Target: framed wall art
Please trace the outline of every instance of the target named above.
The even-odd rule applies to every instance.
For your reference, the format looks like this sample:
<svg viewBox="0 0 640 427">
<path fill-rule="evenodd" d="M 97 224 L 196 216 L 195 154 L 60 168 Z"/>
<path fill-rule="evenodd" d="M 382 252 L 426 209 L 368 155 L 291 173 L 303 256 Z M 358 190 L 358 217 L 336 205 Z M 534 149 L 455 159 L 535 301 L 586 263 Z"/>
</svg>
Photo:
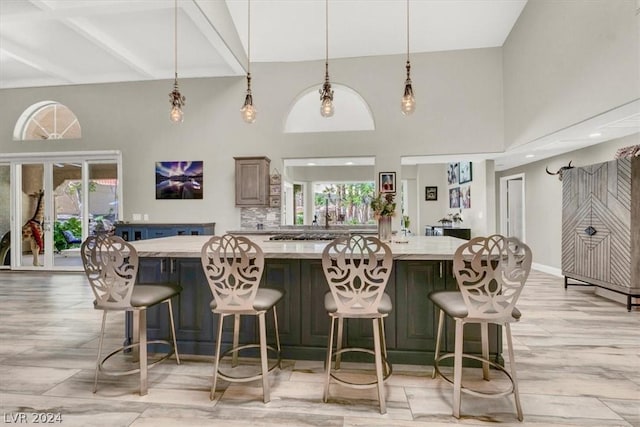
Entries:
<svg viewBox="0 0 640 427">
<path fill-rule="evenodd" d="M 437 186 L 429 186 L 425 187 L 425 201 L 436 201 L 437 199 Z"/>
<path fill-rule="evenodd" d="M 472 162 L 460 162 L 459 165 L 459 183 L 461 184 L 465 183 L 473 181 L 472 180 Z"/>
<path fill-rule="evenodd" d="M 460 188 L 458 187 L 454 187 L 449 189 L 449 207 L 452 208 L 459 208 L 460 206 Z"/>
<path fill-rule="evenodd" d="M 379 172 L 379 193 L 396 193 L 396 172 Z"/>
<path fill-rule="evenodd" d="M 468 185 L 464 186 L 460 186 L 460 207 L 466 209 L 471 208 L 471 197 L 470 193 L 471 187 Z"/>
<path fill-rule="evenodd" d="M 450 163 L 448 164 L 447 173 L 447 181 L 449 185 L 458 184 L 459 168 L 459 164 L 457 163 Z"/>
<path fill-rule="evenodd" d="M 156 199 L 203 199 L 203 161 L 167 161 L 165 162 L 156 162 L 155 171 L 155 177 Z"/>
</svg>

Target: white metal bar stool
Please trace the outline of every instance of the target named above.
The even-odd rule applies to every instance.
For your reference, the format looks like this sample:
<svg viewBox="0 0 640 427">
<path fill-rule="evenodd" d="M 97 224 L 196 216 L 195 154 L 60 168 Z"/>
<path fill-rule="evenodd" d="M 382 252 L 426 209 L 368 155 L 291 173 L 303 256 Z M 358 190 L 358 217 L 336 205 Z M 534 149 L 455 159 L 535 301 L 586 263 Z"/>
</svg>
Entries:
<svg viewBox="0 0 640 427">
<path fill-rule="evenodd" d="M 146 395 L 148 391 L 148 369 L 165 360 L 175 353 L 177 364 L 180 364 L 175 332 L 171 298 L 182 292 L 179 285 L 171 283 L 145 284 L 136 284 L 138 268 L 138 256 L 134 247 L 120 237 L 100 235 L 102 236 L 90 236 L 81 244 L 81 255 L 85 272 L 95 297 L 94 308 L 103 311 L 102 322 L 96 366 L 93 392 L 96 393 L 99 372 L 112 376 L 119 376 L 140 373 L 140 395 Z M 134 332 L 134 337 L 138 339 L 133 344 L 117 348 L 103 358 L 101 357 L 107 313 L 111 311 L 131 311 L 135 317 L 134 323 L 138 325 L 138 330 Z M 147 341 L 146 318 L 146 309 L 160 303 L 167 303 L 169 313 L 172 342 L 161 340 Z M 128 349 L 139 350 L 139 367 L 126 371 L 107 368 L 104 363 L 113 356 Z M 170 350 L 150 364 L 147 359 L 147 344 L 165 344 L 170 346 Z"/>
<path fill-rule="evenodd" d="M 331 319 L 331 330 L 329 336 L 327 356 L 325 370 L 324 402 L 328 401 L 330 380 L 348 387 L 364 389 L 377 387 L 380 410 L 382 414 L 386 413 L 386 407 L 383 382 L 391 375 L 392 369 L 387 359 L 384 326 L 384 319 L 392 311 L 392 303 L 389 295 L 384 292 L 392 269 L 393 260 L 390 248 L 376 237 L 371 236 L 353 235 L 335 239 L 325 247 L 322 258 L 323 270 L 330 289 L 325 296 L 324 305 Z M 374 354 L 376 377 L 374 382 L 356 383 L 342 379 L 334 371 L 339 371 L 341 354 L 354 351 Z M 374 349 L 352 347 L 342 348 L 343 321 L 350 318 L 371 319 L 373 326 Z M 336 319 L 338 324 L 337 344 L 334 352 L 333 344 Z M 332 370 L 332 361 L 335 356 L 335 365 Z"/>
<path fill-rule="evenodd" d="M 259 288 L 264 268 L 264 255 L 259 245 L 244 237 L 236 237 L 228 234 L 223 236 L 213 236 L 203 246 L 201 252 L 201 262 L 213 296 L 210 306 L 213 313 L 219 315 L 214 362 L 213 380 L 210 397 L 213 401 L 218 377 L 230 382 L 247 382 L 262 378 L 264 404 L 270 402 L 270 391 L 268 375 L 275 367 L 279 367 L 281 359 L 276 306 L 285 294 L 281 290 Z M 220 372 L 220 360 L 232 352 L 232 368 L 237 367 L 239 351 L 250 348 L 259 348 L 260 354 L 261 372 L 255 375 L 231 375 Z M 259 325 L 259 344 L 239 344 L 240 319 L 241 315 L 257 316 Z M 223 324 L 226 316 L 234 316 L 233 346 L 222 354 L 221 350 Z M 273 311 L 276 341 L 276 348 L 267 345 L 265 316 L 269 309 Z M 276 353 L 276 361 L 272 366 L 268 367 L 268 350 Z"/>
<path fill-rule="evenodd" d="M 513 394 L 517 412 L 518 420 L 523 421 L 523 416 L 519 396 L 510 324 L 519 320 L 522 315 L 515 305 L 530 272 L 532 257 L 530 248 L 516 238 L 494 235 L 487 237 L 477 237 L 460 246 L 454 254 L 453 271 L 457 280 L 459 291 L 434 291 L 428 297 L 440 310 L 435 354 L 433 378 L 438 374 L 454 386 L 453 401 L 453 417 L 460 418 L 461 392 L 481 397 L 496 398 Z M 489 368 L 492 367 L 503 372 L 510 381 L 510 386 L 507 390 L 487 391 L 479 391 L 464 387 L 462 383 L 462 358 L 476 359 L 482 363 L 484 381 L 490 379 Z M 505 326 L 509 358 L 509 370 L 489 359 L 488 327 L 489 323 Z M 463 353 L 463 337 L 464 325 L 473 323 L 480 324 L 482 345 L 482 357 Z M 454 353 L 439 354 L 445 313 L 455 320 L 455 340 Z M 442 359 L 454 357 L 453 380 L 442 373 L 439 365 Z"/>
</svg>

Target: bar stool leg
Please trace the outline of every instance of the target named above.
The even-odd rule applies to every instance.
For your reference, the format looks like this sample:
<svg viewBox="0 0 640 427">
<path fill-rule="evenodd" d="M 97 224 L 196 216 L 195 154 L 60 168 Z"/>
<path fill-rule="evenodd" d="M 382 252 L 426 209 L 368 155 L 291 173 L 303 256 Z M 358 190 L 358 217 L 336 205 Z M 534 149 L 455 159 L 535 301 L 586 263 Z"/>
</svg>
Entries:
<svg viewBox="0 0 640 427">
<path fill-rule="evenodd" d="M 523 414 L 519 396 L 518 384 L 517 379 L 516 370 L 513 347 L 510 323 L 507 322 L 505 325 L 506 330 L 509 358 L 510 370 L 513 382 L 513 391 L 515 400 L 518 419 L 519 421 L 523 421 Z"/>
<path fill-rule="evenodd" d="M 233 347 L 234 349 L 238 347 L 239 343 L 240 316 L 239 314 L 234 314 L 233 339 Z M 233 350 L 232 355 L 232 367 L 234 368 L 238 366 L 238 352 Z"/>
<path fill-rule="evenodd" d="M 139 318 L 139 347 L 140 351 L 139 354 L 140 382 L 140 395 L 143 396 L 147 394 L 148 390 L 148 375 L 147 368 L 148 364 L 147 353 L 147 328 L 146 309 L 140 309 L 135 311 L 136 314 Z"/>
<path fill-rule="evenodd" d="M 482 321 L 480 325 L 481 329 L 482 356 L 484 360 L 489 360 L 489 350 L 488 327 L 488 323 Z M 488 381 L 490 380 L 489 363 L 487 362 L 482 362 L 483 375 L 483 379 Z"/>
<path fill-rule="evenodd" d="M 99 366 L 101 359 L 101 355 L 103 343 L 105 326 L 106 320 L 107 312 L 106 310 L 103 311 L 101 331 L 99 342 L 99 346 L 96 364 L 93 393 L 97 393 L 97 384 L 98 378 Z"/>
<path fill-rule="evenodd" d="M 281 368 L 281 346 L 279 336 L 278 323 L 276 306 L 273 307 L 274 327 L 276 338 L 276 343 L 278 362 L 278 368 Z"/>
<path fill-rule="evenodd" d="M 259 324 L 260 346 L 260 355 L 262 371 L 263 393 L 263 402 L 267 404 L 270 400 L 270 390 L 269 386 L 268 365 L 267 345 L 266 330 L 266 325 L 265 312 L 263 311 L 258 314 Z"/>
<path fill-rule="evenodd" d="M 388 360 L 387 357 L 386 339 L 384 323 L 384 317 L 382 317 L 379 322 L 380 334 L 382 345 L 382 353 L 384 357 L 384 360 Z M 383 363 L 383 373 L 385 377 L 389 374 L 386 363 Z"/>
<path fill-rule="evenodd" d="M 437 331 L 436 344 L 434 358 L 434 364 L 432 372 L 432 379 L 435 379 L 437 374 L 436 367 L 435 368 L 436 362 L 439 356 L 440 346 L 441 337 L 443 328 L 444 320 L 444 311 L 440 310 L 439 316 L 438 327 Z"/>
<path fill-rule="evenodd" d="M 214 400 L 215 391 L 217 382 L 217 378 L 219 366 L 220 350 L 221 350 L 222 334 L 224 319 L 224 314 L 220 313 L 219 316 L 218 329 L 217 334 L 216 347 L 214 355 L 214 360 L 213 375 L 212 386 L 210 396 L 210 400 Z"/>
<path fill-rule="evenodd" d="M 329 336 L 328 345 L 327 356 L 325 366 L 325 383 L 323 400 L 325 403 L 328 401 L 329 389 L 330 378 L 331 372 L 331 365 L 333 348 L 333 344 L 335 321 L 335 317 L 331 316 L 331 327 Z"/>
<path fill-rule="evenodd" d="M 453 416 L 456 418 L 460 418 L 461 395 L 462 371 L 463 336 L 463 321 L 460 319 L 455 319 L 456 324 L 455 329 L 454 367 L 454 384 L 453 407 Z"/>
<path fill-rule="evenodd" d="M 384 392 L 382 360 L 382 355 L 380 331 L 380 318 L 373 318 L 372 322 L 374 337 L 374 347 L 376 371 L 377 383 L 378 396 L 381 414 L 386 414 L 386 405 Z"/>
<path fill-rule="evenodd" d="M 336 347 L 336 351 L 338 352 L 342 349 L 343 335 L 344 318 L 340 317 L 338 319 L 338 329 Z M 336 356 L 335 367 L 336 371 L 340 369 L 341 359 L 341 355 L 339 352 Z"/>
<path fill-rule="evenodd" d="M 176 337 L 174 319 L 171 301 L 170 299 L 166 301 L 168 306 L 170 321 L 171 334 L 174 346 L 174 351 L 176 359 L 177 364 L 180 365 L 180 361 Z"/>
</svg>

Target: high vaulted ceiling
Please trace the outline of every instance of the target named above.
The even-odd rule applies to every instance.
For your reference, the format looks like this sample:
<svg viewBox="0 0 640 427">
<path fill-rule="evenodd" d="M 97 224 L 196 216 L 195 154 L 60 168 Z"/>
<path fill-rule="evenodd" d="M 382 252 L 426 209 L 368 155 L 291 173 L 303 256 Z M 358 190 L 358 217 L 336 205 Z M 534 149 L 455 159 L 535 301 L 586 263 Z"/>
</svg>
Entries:
<svg viewBox="0 0 640 427">
<path fill-rule="evenodd" d="M 0 88 L 7 88 L 165 79 L 174 78 L 174 0 L 0 0 Z M 178 74 L 182 78 L 243 75 L 247 62 L 247 0 L 178 0 Z M 526 0 L 410 0 L 410 49 L 411 53 L 501 46 L 526 4 Z M 321 0 L 252 0 L 251 5 L 251 60 L 258 62 L 286 62 L 324 59 L 325 54 L 325 2 Z M 407 53 L 406 4 L 405 0 L 329 0 L 329 54 L 331 58 Z"/>
</svg>

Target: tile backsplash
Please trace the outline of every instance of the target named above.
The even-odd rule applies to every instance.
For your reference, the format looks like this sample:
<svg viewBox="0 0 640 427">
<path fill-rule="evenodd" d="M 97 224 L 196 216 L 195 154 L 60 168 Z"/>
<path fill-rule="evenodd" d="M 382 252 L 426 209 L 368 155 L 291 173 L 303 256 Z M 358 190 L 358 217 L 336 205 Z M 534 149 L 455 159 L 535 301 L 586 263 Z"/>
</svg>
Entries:
<svg viewBox="0 0 640 427">
<path fill-rule="evenodd" d="M 249 207 L 241 208 L 241 228 L 257 229 L 258 224 L 263 224 L 264 228 L 270 228 L 279 227 L 281 224 L 281 210 L 279 207 L 275 208 Z"/>
</svg>

